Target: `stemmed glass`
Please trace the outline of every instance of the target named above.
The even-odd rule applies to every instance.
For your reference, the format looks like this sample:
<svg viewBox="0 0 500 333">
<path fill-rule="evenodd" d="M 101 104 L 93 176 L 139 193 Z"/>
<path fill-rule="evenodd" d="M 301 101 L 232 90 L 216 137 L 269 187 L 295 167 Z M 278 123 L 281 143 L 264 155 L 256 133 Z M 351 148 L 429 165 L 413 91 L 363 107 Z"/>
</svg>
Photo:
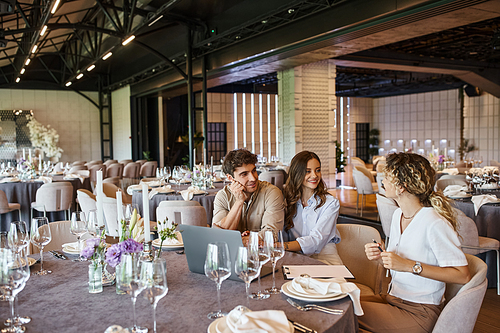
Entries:
<svg viewBox="0 0 500 333">
<path fill-rule="evenodd" d="M 180 189 L 180 181 L 182 178 L 182 171 L 180 167 L 181 166 L 175 166 L 172 173 L 172 177 L 177 184 Z"/>
<path fill-rule="evenodd" d="M 36 217 L 32 219 L 31 223 L 30 240 L 32 244 L 40 248 L 40 262 L 41 264 L 40 271 L 33 274 L 38 275 L 46 275 L 52 273 L 50 270 L 43 270 L 43 249 L 51 240 L 51 231 L 49 225 L 48 219 L 45 217 Z"/>
<path fill-rule="evenodd" d="M 141 273 L 149 273 L 148 277 L 146 280 L 146 285 L 144 293 L 144 297 L 149 301 L 152 306 L 153 310 L 154 329 L 154 333 L 158 332 L 157 331 L 156 318 L 156 308 L 159 301 L 161 299 L 167 294 L 168 290 L 166 272 L 166 260 L 163 258 L 157 258 L 152 261 L 146 262 L 142 262 Z"/>
<path fill-rule="evenodd" d="M 172 173 L 170 166 L 165 166 L 163 169 L 163 174 L 164 182 L 167 183 L 168 183 Z"/>
<path fill-rule="evenodd" d="M 282 231 L 280 230 L 275 231 L 267 230 L 265 234 L 264 242 L 266 243 L 270 250 L 270 258 L 272 265 L 272 269 L 273 281 L 272 288 L 266 289 L 265 291 L 270 294 L 279 294 L 280 290 L 276 288 L 275 283 L 275 270 L 277 261 L 281 259 L 285 254 L 283 238 Z"/>
<path fill-rule="evenodd" d="M 223 170 L 220 170 L 219 173 L 219 177 L 222 181 L 223 179 L 223 184 L 225 187 L 225 181 L 226 183 L 227 176 Z"/>
<path fill-rule="evenodd" d="M 87 225 L 84 212 L 73 212 L 71 217 L 70 230 L 71 233 L 77 236 L 78 250 L 80 254 L 82 250 L 81 241 L 81 236 L 87 232 Z M 87 260 L 80 255 L 79 254 L 79 258 L 74 260 L 75 261 L 85 261 Z"/>
<path fill-rule="evenodd" d="M 14 301 L 19 292 L 24 289 L 27 280 L 28 280 L 30 273 L 29 265 L 25 254 L 18 253 L 11 249 L 3 248 L 0 251 L 0 290 L 1 294 L 8 298 L 11 311 L 11 318 L 15 318 L 15 312 Z M 1 333 L 8 332 L 17 333 L 25 331 L 25 327 L 21 326 L 21 322 L 14 321 L 12 326 L 2 329 Z"/>
<path fill-rule="evenodd" d="M 99 237 L 104 229 L 104 225 L 100 226 L 97 217 L 97 210 L 91 210 L 88 212 L 87 223 L 87 232 L 93 237 Z"/>
<path fill-rule="evenodd" d="M 251 281 L 256 278 L 259 273 L 260 264 L 259 263 L 259 257 L 258 252 L 253 251 L 249 248 L 245 247 L 239 247 L 235 265 L 235 272 L 238 276 L 241 279 L 245 282 L 245 286 L 247 298 L 247 304 L 249 307 L 249 301 L 250 295 L 249 290 Z"/>
<path fill-rule="evenodd" d="M 204 270 L 205 274 L 208 278 L 216 283 L 217 287 L 218 311 L 211 312 L 206 316 L 210 319 L 217 319 L 228 314 L 222 312 L 220 298 L 220 291 L 222 282 L 231 276 L 231 265 L 228 246 L 225 242 L 208 243 Z"/>
<path fill-rule="evenodd" d="M 270 295 L 262 291 L 261 292 L 260 275 L 261 269 L 263 265 L 267 263 L 270 259 L 270 250 L 268 246 L 265 242 L 261 242 L 259 236 L 258 232 L 251 231 L 249 238 L 249 246 L 252 251 L 257 251 L 259 255 L 259 263 L 260 263 L 258 279 L 258 291 L 250 296 L 252 299 L 261 300 L 268 299 Z"/>
<path fill-rule="evenodd" d="M 127 254 L 123 254 L 121 262 L 116 268 L 116 282 L 119 289 L 131 296 L 133 307 L 133 327 L 129 328 L 129 331 L 133 333 L 144 332 L 148 332 L 147 328 L 137 326 L 136 309 L 136 304 L 137 296 L 145 289 L 145 280 L 141 279 L 141 263 L 135 255 Z"/>
</svg>

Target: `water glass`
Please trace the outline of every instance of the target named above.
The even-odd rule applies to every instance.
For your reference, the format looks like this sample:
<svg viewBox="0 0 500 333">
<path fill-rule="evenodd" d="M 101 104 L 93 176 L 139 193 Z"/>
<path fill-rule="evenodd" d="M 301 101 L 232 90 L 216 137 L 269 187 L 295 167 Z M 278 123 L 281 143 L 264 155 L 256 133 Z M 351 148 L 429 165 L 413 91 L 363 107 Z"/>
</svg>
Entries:
<svg viewBox="0 0 500 333">
<path fill-rule="evenodd" d="M 273 281 L 272 288 L 266 289 L 266 292 L 270 294 L 279 294 L 280 290 L 276 288 L 275 283 L 275 270 L 277 261 L 281 259 L 284 256 L 285 252 L 282 231 L 278 230 L 273 231 L 269 230 L 265 232 L 265 237 L 264 241 L 270 249 L 270 258 L 272 265 L 273 273 L 272 271 L 273 277 Z"/>
<path fill-rule="evenodd" d="M 12 250 L 16 252 L 20 252 L 24 249 L 28 247 L 29 243 L 29 235 L 27 229 L 26 223 L 23 221 L 14 221 L 10 223 L 10 228 L 8 234 L 8 242 L 9 246 Z"/>
<path fill-rule="evenodd" d="M 244 247 L 239 247 L 235 265 L 235 272 L 239 278 L 245 282 L 246 293 L 247 297 L 247 305 L 249 305 L 249 301 L 250 295 L 249 290 L 251 281 L 257 277 L 259 273 L 260 266 L 258 253 L 252 252 L 250 248 Z"/>
<path fill-rule="evenodd" d="M 144 296 L 150 303 L 153 309 L 154 333 L 158 332 L 157 331 L 156 318 L 156 308 L 159 301 L 161 299 L 168 293 L 168 289 L 166 273 L 166 260 L 163 258 L 157 258 L 152 261 L 146 262 L 142 262 L 141 273 L 143 277 L 146 277 Z"/>
<path fill-rule="evenodd" d="M 228 314 L 222 312 L 220 298 L 220 291 L 222 282 L 231 276 L 231 265 L 228 246 L 225 242 L 208 243 L 204 269 L 205 275 L 212 281 L 216 282 L 217 288 L 218 311 L 211 312 L 206 316 L 210 319 L 214 319 L 222 317 Z"/>
<path fill-rule="evenodd" d="M 87 223 L 86 221 L 84 212 L 73 212 L 71 218 L 70 227 L 70 231 L 72 234 L 77 236 L 78 249 L 80 253 L 82 250 L 81 240 L 81 236 L 87 232 Z M 85 261 L 87 260 L 80 255 L 78 259 L 75 260 L 77 261 Z"/>
<path fill-rule="evenodd" d="M 36 217 L 32 219 L 31 223 L 30 240 L 32 244 L 40 248 L 40 260 L 41 266 L 40 271 L 33 274 L 37 275 L 46 275 L 52 273 L 51 271 L 43 269 L 43 249 L 51 240 L 51 231 L 49 225 L 48 219 L 45 217 Z"/>
<path fill-rule="evenodd" d="M 267 263 L 270 259 L 270 250 L 267 243 L 261 241 L 258 232 L 251 231 L 249 238 L 249 248 L 253 251 L 257 252 L 259 256 L 259 261 L 260 265 L 258 279 L 258 291 L 250 296 L 253 299 L 258 300 L 262 300 L 266 299 L 270 297 L 270 295 L 263 291 L 261 291 L 260 276 L 261 269 L 263 265 Z"/>
</svg>

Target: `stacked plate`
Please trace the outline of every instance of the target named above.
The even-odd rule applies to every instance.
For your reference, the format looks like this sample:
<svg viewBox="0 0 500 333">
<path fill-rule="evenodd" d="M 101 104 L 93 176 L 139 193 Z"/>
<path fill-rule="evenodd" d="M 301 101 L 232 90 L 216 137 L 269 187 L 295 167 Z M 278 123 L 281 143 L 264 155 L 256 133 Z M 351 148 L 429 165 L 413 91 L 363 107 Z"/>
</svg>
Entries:
<svg viewBox="0 0 500 333">
<path fill-rule="evenodd" d="M 233 310 L 226 316 L 217 319 L 210 324 L 207 330 L 208 333 L 232 333 L 235 331 L 234 329 L 239 318 L 242 315 L 246 312 L 251 312 L 251 310 L 243 306 L 238 306 Z M 292 323 L 288 322 L 290 329 L 290 333 L 294 332 L 294 328 Z M 255 331 L 253 330 L 251 332 Z"/>
<path fill-rule="evenodd" d="M 341 299 L 349 295 L 342 293 L 328 293 L 324 295 L 319 293 L 312 289 L 308 289 L 306 293 L 295 289 L 292 284 L 292 280 L 282 285 L 281 290 L 284 294 L 288 296 L 299 300 L 311 302 L 329 302 L 335 300 Z"/>
<path fill-rule="evenodd" d="M 69 254 L 78 255 L 80 254 L 80 250 L 78 248 L 78 243 L 76 242 L 72 243 L 67 243 L 62 245 L 62 251 L 65 253 Z M 83 243 L 82 247 L 86 246 Z"/>
<path fill-rule="evenodd" d="M 181 249 L 184 247 L 182 237 L 178 231 L 177 233 L 177 239 L 179 243 L 177 244 L 172 244 L 171 241 L 167 240 L 164 241 L 162 245 L 161 244 L 162 249 L 169 250 Z M 159 248 L 161 243 L 161 241 L 159 238 L 152 240 L 152 245 Z"/>
</svg>

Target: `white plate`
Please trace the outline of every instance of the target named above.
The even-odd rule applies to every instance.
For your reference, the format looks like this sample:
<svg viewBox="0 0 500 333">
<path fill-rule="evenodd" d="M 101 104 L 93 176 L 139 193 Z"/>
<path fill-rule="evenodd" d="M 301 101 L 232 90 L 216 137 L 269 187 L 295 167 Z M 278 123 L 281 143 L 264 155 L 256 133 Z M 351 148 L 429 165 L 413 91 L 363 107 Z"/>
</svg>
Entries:
<svg viewBox="0 0 500 333">
<path fill-rule="evenodd" d="M 142 191 L 142 185 L 131 185 L 127 188 L 127 192 L 128 190 L 135 191 Z"/>
<path fill-rule="evenodd" d="M 313 289 L 311 289 L 309 293 L 305 293 L 294 288 L 293 284 L 291 281 L 290 283 L 287 287 L 290 292 L 295 294 L 299 296 L 306 297 L 313 299 L 319 299 L 330 298 L 339 295 L 343 293 L 336 293 L 338 292 L 333 293 L 329 293 L 325 295 L 319 293 Z M 317 279 L 323 281 L 327 282 L 327 279 Z"/>
<path fill-rule="evenodd" d="M 291 281 L 282 285 L 281 290 L 284 294 L 290 297 L 300 300 L 311 302 L 328 302 L 344 298 L 348 296 L 347 294 L 339 294 L 325 298 L 317 298 L 309 296 L 305 296 L 297 293 L 296 291 L 292 289 L 291 285 Z"/>
<path fill-rule="evenodd" d="M 74 247 L 72 246 L 63 246 L 62 250 L 64 253 L 71 254 L 77 254 L 79 255 L 80 253 L 81 252 Z"/>
<path fill-rule="evenodd" d="M 470 198 L 473 196 L 470 194 L 463 194 L 465 195 L 452 196 L 448 196 L 448 198 L 453 199 L 459 199 Z"/>
<path fill-rule="evenodd" d="M 29 266 L 31 266 L 35 264 L 37 260 L 33 258 L 29 257 L 28 256 L 28 260 Z"/>
<path fill-rule="evenodd" d="M 159 189 L 156 191 L 160 194 L 166 194 L 175 192 L 175 190 L 171 189 Z"/>
<path fill-rule="evenodd" d="M 162 245 L 162 249 L 180 249 L 184 248 L 184 246 L 182 242 L 181 244 L 177 244 L 173 245 L 168 244 Z M 158 238 L 152 241 L 152 245 L 159 248 L 160 246 L 160 239 Z"/>
<path fill-rule="evenodd" d="M 232 332 L 228 327 L 226 323 L 226 317 L 222 317 L 213 321 L 209 326 L 207 330 L 207 333 L 230 333 Z M 290 333 L 294 332 L 294 328 L 292 323 L 289 322 L 290 328 Z"/>
</svg>

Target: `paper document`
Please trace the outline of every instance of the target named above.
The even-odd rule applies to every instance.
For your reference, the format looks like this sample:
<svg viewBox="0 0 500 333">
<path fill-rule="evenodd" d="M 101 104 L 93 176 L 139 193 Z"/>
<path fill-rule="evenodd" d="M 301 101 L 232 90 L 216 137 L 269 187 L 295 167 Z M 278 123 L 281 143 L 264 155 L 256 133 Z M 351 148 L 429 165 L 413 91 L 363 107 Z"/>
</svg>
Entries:
<svg viewBox="0 0 500 333">
<path fill-rule="evenodd" d="M 288 280 L 298 277 L 302 274 L 307 274 L 311 277 L 316 278 L 329 278 L 336 277 L 351 278 L 355 278 L 345 265 L 285 265 L 282 267 L 283 271 L 284 278 Z"/>
</svg>

